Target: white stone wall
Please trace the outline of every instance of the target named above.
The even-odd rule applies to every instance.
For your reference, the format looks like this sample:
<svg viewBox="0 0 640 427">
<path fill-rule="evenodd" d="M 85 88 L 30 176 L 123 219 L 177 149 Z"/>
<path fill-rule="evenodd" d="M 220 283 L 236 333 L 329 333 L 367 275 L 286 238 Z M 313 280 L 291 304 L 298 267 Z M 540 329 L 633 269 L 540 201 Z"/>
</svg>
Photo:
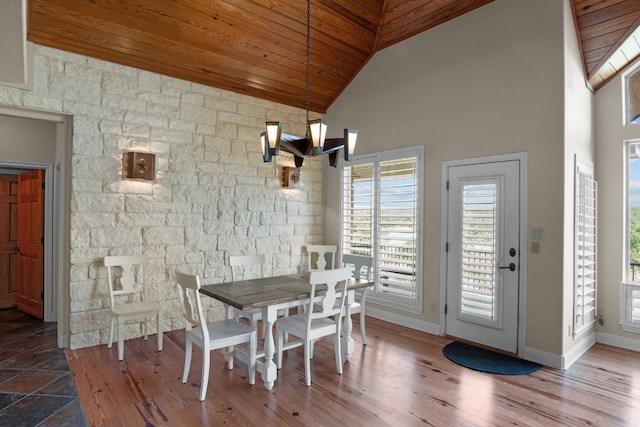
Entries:
<svg viewBox="0 0 640 427">
<path fill-rule="evenodd" d="M 200 274 L 204 283 L 217 283 L 230 278 L 228 255 L 261 253 L 267 256 L 266 275 L 293 273 L 303 264 L 301 247 L 306 243 L 323 241 L 321 160 L 304 160 L 301 189 L 282 189 L 276 176 L 277 166 L 294 164 L 291 157 L 279 156 L 277 164 L 263 164 L 258 142 L 265 120 L 283 120 L 286 133 L 304 134 L 305 111 L 241 95 L 36 45 L 34 90 L 31 92 L 0 86 L 0 104 L 65 113 L 74 116 L 71 175 L 70 333 L 72 349 L 106 343 L 109 331 L 109 302 L 105 268 L 101 264 L 102 256 L 143 253 L 151 257 L 146 276 L 150 299 L 162 302 L 165 331 L 182 328 L 184 323 L 177 301 L 173 272 L 178 269 Z M 123 154 L 129 151 L 148 151 L 156 154 L 156 179 L 153 183 L 131 181 L 123 178 Z M 205 298 L 211 319 L 223 315 L 221 304 Z M 143 331 L 139 325 L 130 325 L 126 338 L 141 336 Z"/>
</svg>

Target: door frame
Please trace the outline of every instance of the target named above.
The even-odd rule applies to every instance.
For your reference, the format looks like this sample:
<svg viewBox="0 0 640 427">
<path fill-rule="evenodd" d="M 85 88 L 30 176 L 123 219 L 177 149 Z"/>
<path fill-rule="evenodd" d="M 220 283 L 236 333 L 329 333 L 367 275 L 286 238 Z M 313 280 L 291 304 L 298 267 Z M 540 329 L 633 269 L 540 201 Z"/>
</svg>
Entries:
<svg viewBox="0 0 640 427">
<path fill-rule="evenodd" d="M 442 161 L 441 184 L 441 252 L 440 275 L 441 279 L 440 290 L 440 311 L 439 315 L 440 335 L 446 335 L 446 319 L 444 311 L 447 299 L 447 272 L 448 254 L 446 248 L 448 236 L 448 192 L 447 188 L 448 168 L 458 166 L 469 166 L 488 163 L 511 161 L 520 161 L 520 231 L 519 241 L 520 267 L 518 271 L 519 276 L 518 307 L 518 321 L 517 354 L 522 357 L 524 351 L 526 324 L 526 283 L 527 261 L 527 202 L 527 152 L 507 154 L 447 161 Z"/>
<path fill-rule="evenodd" d="M 70 226 L 71 150 L 73 134 L 73 115 L 9 106 L 0 106 L 0 114 L 7 116 L 47 121 L 56 123 L 56 133 L 53 139 L 45 143 L 55 144 L 57 156 L 55 163 L 47 164 L 26 160 L 0 159 L 0 168 L 11 169 L 45 169 L 45 245 L 44 249 L 45 257 L 45 321 L 57 321 L 57 343 L 60 348 L 70 347 Z M 54 220 L 59 232 L 53 233 Z M 58 210 L 54 219 L 53 209 Z M 51 283 L 47 284 L 47 273 Z M 47 262 L 52 262 L 48 267 Z"/>
</svg>

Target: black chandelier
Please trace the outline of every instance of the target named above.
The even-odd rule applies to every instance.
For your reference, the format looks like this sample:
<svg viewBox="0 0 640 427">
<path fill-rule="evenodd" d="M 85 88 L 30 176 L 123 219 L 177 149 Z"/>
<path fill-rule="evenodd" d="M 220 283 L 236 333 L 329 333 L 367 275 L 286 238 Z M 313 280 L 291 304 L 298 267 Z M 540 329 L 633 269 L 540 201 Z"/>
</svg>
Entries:
<svg viewBox="0 0 640 427">
<path fill-rule="evenodd" d="M 274 155 L 278 155 L 280 150 L 293 154 L 296 167 L 301 167 L 305 157 L 312 157 L 323 154 L 328 154 L 330 166 L 337 167 L 337 153 L 344 148 L 344 159 L 348 161 L 352 160 L 357 138 L 357 129 L 344 129 L 344 135 L 340 138 L 326 138 L 327 123 L 324 119 L 309 120 L 310 102 L 310 0 L 307 0 L 307 7 L 306 72 L 306 115 L 307 127 L 305 136 L 301 137 L 283 133 L 282 129 L 283 123 L 279 121 L 266 121 L 266 131 L 261 133 L 261 146 L 264 162 L 271 162 Z"/>
</svg>

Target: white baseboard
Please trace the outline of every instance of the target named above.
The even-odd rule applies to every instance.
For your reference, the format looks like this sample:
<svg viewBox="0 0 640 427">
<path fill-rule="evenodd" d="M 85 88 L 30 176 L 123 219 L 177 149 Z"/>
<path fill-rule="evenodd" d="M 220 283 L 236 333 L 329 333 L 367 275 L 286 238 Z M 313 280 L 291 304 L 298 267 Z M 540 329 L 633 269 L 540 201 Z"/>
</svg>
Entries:
<svg viewBox="0 0 640 427">
<path fill-rule="evenodd" d="M 440 335 L 440 325 L 409 317 L 374 308 L 370 306 L 366 306 L 366 315 L 395 324 L 434 335 L 439 336 Z"/>
<path fill-rule="evenodd" d="M 600 343 L 635 351 L 640 351 L 640 340 L 636 339 L 623 337 L 617 335 L 602 333 L 595 333 L 584 339 L 577 345 L 564 355 L 559 355 L 529 347 L 525 347 L 519 355 L 524 359 L 550 367 L 557 369 L 567 369 L 581 357 L 596 343 Z M 438 336 L 442 335 L 440 331 L 440 325 L 382 310 L 367 305 L 366 311 L 367 315 L 375 318 L 412 329 Z"/>
<path fill-rule="evenodd" d="M 626 349 L 636 351 L 640 351 L 640 340 L 637 339 L 624 337 L 612 334 L 598 332 L 596 334 L 597 342 L 602 344 L 609 345 Z"/>
<path fill-rule="evenodd" d="M 587 338 L 581 340 L 579 344 L 575 346 L 568 352 L 563 356 L 562 364 L 561 369 L 566 369 L 568 368 L 583 355 L 597 342 L 595 333 L 591 333 Z"/>
</svg>

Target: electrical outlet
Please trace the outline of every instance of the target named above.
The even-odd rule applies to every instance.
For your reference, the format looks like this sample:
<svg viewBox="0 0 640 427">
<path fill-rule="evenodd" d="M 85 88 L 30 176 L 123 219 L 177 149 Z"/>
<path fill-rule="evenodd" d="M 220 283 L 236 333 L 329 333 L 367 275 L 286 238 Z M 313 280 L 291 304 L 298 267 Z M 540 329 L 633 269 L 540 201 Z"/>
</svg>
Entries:
<svg viewBox="0 0 640 427">
<path fill-rule="evenodd" d="M 531 253 L 534 254 L 540 254 L 540 245 L 541 245 L 539 241 L 532 241 L 531 244 Z"/>
</svg>

